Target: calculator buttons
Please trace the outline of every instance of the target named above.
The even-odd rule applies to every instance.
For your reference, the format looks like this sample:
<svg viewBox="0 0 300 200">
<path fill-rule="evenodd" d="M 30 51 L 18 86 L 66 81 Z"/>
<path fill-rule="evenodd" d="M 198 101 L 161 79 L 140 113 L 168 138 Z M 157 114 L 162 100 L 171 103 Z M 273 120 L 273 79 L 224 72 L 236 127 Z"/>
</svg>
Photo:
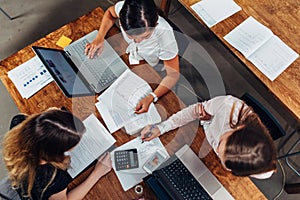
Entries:
<svg viewBox="0 0 300 200">
<path fill-rule="evenodd" d="M 138 168 L 138 160 L 137 149 L 127 149 L 129 150 L 124 150 L 116 151 L 114 152 L 115 166 L 117 171 L 124 169 Z"/>
</svg>

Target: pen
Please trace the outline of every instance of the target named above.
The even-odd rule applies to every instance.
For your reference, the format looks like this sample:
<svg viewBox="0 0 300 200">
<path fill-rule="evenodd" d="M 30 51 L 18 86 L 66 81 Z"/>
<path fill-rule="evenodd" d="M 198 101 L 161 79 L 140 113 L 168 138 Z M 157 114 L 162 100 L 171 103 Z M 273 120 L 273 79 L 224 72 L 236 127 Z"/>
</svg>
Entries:
<svg viewBox="0 0 300 200">
<path fill-rule="evenodd" d="M 151 125 L 151 126 L 148 132 L 148 133 L 145 134 L 145 138 L 147 138 L 151 137 L 152 133 L 151 131 L 152 131 L 155 126 L 155 124 Z M 142 143 L 144 143 L 144 140 L 142 140 Z"/>
</svg>

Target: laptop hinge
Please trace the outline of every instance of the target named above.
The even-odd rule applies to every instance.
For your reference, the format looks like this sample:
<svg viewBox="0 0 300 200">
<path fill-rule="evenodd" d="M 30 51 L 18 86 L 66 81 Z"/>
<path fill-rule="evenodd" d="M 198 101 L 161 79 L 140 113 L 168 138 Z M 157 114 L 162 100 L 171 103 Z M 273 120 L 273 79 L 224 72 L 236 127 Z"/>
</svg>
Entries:
<svg viewBox="0 0 300 200">
<path fill-rule="evenodd" d="M 65 51 L 65 55 L 68 57 L 72 56 L 71 55 L 69 51 Z"/>
</svg>

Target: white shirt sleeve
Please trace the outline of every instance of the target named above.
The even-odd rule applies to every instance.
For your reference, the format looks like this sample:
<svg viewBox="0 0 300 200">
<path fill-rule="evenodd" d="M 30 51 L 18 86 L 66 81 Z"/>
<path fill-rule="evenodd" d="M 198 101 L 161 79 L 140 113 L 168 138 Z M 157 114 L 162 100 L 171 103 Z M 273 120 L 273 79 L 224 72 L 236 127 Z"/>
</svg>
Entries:
<svg viewBox="0 0 300 200">
<path fill-rule="evenodd" d="M 259 174 L 250 175 L 250 177 L 252 177 L 258 179 L 265 179 L 269 178 L 273 175 L 274 171 L 274 170 L 271 171 Z"/>
<path fill-rule="evenodd" d="M 165 121 L 157 125 L 162 135 L 163 134 L 171 130 L 175 129 L 184 125 L 194 120 L 199 119 L 199 116 L 197 112 L 196 112 L 198 104 L 200 104 L 200 103 L 196 103 L 194 104 L 189 106 L 185 108 L 173 115 Z M 220 105 L 223 100 L 224 96 L 223 98 L 214 97 L 216 98 L 213 99 L 214 101 L 211 100 L 203 102 L 202 103 L 204 105 L 206 112 L 212 115 L 217 111 L 214 111 L 219 107 L 214 104 Z"/>
<path fill-rule="evenodd" d="M 160 47 L 159 58 L 162 60 L 169 60 L 174 58 L 178 53 L 178 47 L 176 39 L 174 34 L 173 29 L 164 18 L 160 17 L 159 16 L 158 24 L 156 28 L 156 29 L 160 29 L 158 32 L 159 43 Z"/>
<path fill-rule="evenodd" d="M 124 4 L 124 1 L 120 1 L 116 3 L 115 6 L 115 11 L 118 17 L 119 17 L 120 10 L 121 10 Z"/>
<path fill-rule="evenodd" d="M 185 108 L 173 115 L 165 121 L 161 123 L 158 125 L 157 126 L 161 133 L 162 134 L 163 134 L 171 130 L 175 129 L 184 125 L 188 123 L 197 119 L 198 119 L 198 116 L 196 112 L 196 108 L 198 104 L 198 103 L 191 105 L 186 108 Z"/>
</svg>

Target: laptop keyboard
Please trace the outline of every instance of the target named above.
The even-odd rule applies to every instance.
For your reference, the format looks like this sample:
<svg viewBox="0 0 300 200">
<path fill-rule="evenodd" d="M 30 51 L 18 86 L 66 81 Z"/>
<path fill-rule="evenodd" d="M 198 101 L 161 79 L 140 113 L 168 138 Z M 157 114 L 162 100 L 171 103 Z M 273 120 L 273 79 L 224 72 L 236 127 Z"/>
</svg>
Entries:
<svg viewBox="0 0 300 200">
<path fill-rule="evenodd" d="M 90 42 L 86 39 L 82 39 L 81 41 L 77 41 L 79 42 L 75 45 L 73 45 L 73 48 L 74 50 L 77 54 L 81 61 L 85 61 L 83 60 L 88 59 L 86 55 L 84 53 L 86 44 Z"/>
<path fill-rule="evenodd" d="M 98 78 L 98 85 L 99 83 L 101 87 L 105 86 L 113 81 L 117 78 L 115 74 L 111 71 L 111 69 L 107 67 L 105 68 L 100 66 L 92 65 L 88 67 L 88 68 L 92 74 L 97 80 Z M 99 78 L 100 77 L 102 78 Z"/>
<path fill-rule="evenodd" d="M 82 41 L 77 41 L 79 42 L 75 45 L 73 45 L 73 49 L 74 49 L 76 53 L 83 63 L 84 67 L 85 67 L 90 70 L 92 77 L 93 75 L 95 79 L 99 81 L 98 84 L 101 86 L 99 87 L 104 87 L 108 84 L 114 81 L 117 77 L 107 65 L 105 62 L 100 59 L 90 59 L 83 53 L 85 49 L 85 45 L 89 42 L 88 41 L 87 39 L 83 39 Z"/>
<path fill-rule="evenodd" d="M 172 187 L 172 194 L 173 192 L 178 193 L 175 195 L 182 197 L 179 199 L 192 200 L 201 200 L 212 199 L 210 196 L 201 185 L 194 177 L 185 166 L 179 159 L 176 159 L 176 160 L 167 166 L 157 171 L 160 175 L 159 177 L 163 179 L 162 181 L 166 181 L 168 183 L 164 184 L 167 187 Z M 165 176 L 165 178 L 161 177 Z"/>
</svg>

